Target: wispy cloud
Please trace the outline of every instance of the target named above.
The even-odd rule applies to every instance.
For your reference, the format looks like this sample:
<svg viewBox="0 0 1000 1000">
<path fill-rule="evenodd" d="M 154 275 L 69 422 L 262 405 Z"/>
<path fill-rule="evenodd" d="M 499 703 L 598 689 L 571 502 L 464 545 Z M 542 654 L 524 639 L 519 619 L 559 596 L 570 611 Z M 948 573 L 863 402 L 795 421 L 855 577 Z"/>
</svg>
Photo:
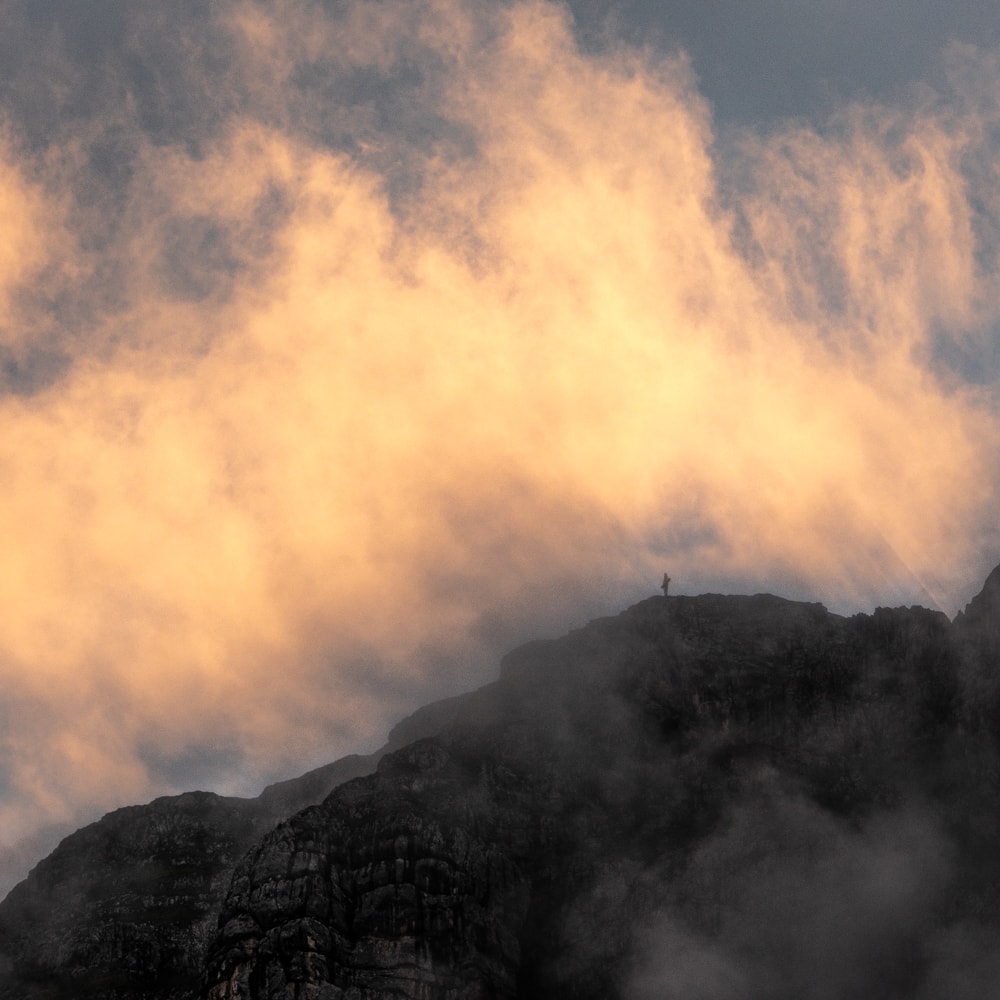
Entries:
<svg viewBox="0 0 1000 1000">
<path fill-rule="evenodd" d="M 997 300 L 989 104 L 975 94 L 997 80 L 992 57 L 964 52 L 965 77 L 952 93 L 845 111 L 820 131 L 798 126 L 719 147 L 686 61 L 621 48 L 581 53 L 563 8 L 540 2 L 500 5 L 454 2 L 318 5 L 288 1 L 278 5 L 226 3 L 196 28 L 179 9 L 169 45 L 136 13 L 108 37 L 101 108 L 72 104 L 41 137 L 14 115 L 2 147 L 0 292 L 10 318 L 0 334 L 9 360 L 0 439 L 0 670 L 7 704 L 0 825 L 11 841 L 45 824 L 166 790 L 196 749 L 236 788 L 373 743 L 390 719 L 429 695 L 485 681 L 505 643 L 654 586 L 664 565 L 692 585 L 796 590 L 844 606 L 889 594 L 915 600 L 922 588 L 951 611 L 976 587 L 968 568 L 996 538 L 991 521 L 997 424 L 990 386 L 971 383 L 942 346 L 986 344 Z M 62 35 L 49 53 L 70 79 L 82 64 Z"/>
</svg>

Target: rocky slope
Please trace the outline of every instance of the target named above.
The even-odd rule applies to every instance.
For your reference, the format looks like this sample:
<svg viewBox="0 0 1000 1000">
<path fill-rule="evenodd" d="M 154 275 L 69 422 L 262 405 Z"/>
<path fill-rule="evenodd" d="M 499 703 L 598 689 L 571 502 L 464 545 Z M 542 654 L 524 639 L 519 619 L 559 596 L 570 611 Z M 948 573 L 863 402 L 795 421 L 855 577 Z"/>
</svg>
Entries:
<svg viewBox="0 0 1000 1000">
<path fill-rule="evenodd" d="M 506 657 L 498 682 L 462 699 L 418 713 L 373 772 L 340 783 L 332 774 L 246 802 L 196 794 L 116 813 L 69 839 L 0 905 L 0 946 L 8 958 L 6 996 L 273 998 L 308 1000 L 675 997 L 762 998 L 992 996 L 1000 956 L 1000 854 L 997 850 L 1000 690 L 995 674 L 1000 587 L 991 582 L 955 623 L 922 608 L 894 609 L 843 619 L 818 606 L 762 595 L 653 598 L 554 641 L 530 643 Z M 274 817 L 337 784 L 330 794 L 266 831 Z"/>
<path fill-rule="evenodd" d="M 147 805 L 120 809 L 69 836 L 0 905 L 0 998 L 59 998 L 93 997 L 177 1000 L 196 994 L 208 945 L 215 935 L 221 905 L 236 861 L 279 821 L 324 798 L 338 784 L 373 771 L 380 756 L 442 726 L 462 705 L 459 697 L 422 709 L 393 729 L 385 747 L 374 755 L 352 755 L 290 780 L 269 786 L 256 799 L 227 798 L 203 791 L 161 798 Z"/>
<path fill-rule="evenodd" d="M 738 917 L 767 891 L 768 872 L 805 870 L 783 921 L 792 957 L 795 920 L 824 925 L 824 901 L 807 900 L 810 866 L 840 867 L 878 870 L 885 859 L 928 871 L 925 886 L 893 889 L 881 903 L 901 931 L 855 963 L 862 971 L 831 996 L 914 996 L 948 975 L 947 946 L 963 927 L 987 934 L 998 900 L 991 825 L 996 749 L 986 718 L 991 708 L 964 680 L 974 673 L 976 644 L 936 613 L 901 609 L 848 619 L 773 598 L 708 598 L 652 600 L 554 643 L 531 644 L 507 659 L 500 682 L 479 694 L 459 725 L 383 760 L 376 775 L 347 785 L 267 838 L 237 868 L 206 979 L 207 996 L 432 996 L 607 997 L 635 993 L 649 946 L 644 936 L 664 923 L 708 953 L 731 946 L 713 935 L 735 921 L 751 955 L 762 947 Z M 711 995 L 810 996 L 809 977 L 793 986 L 766 985 L 776 969 L 764 959 L 736 955 L 730 964 L 754 980 Z M 763 866 L 760 881 L 740 887 L 732 875 Z M 493 876 L 462 883 L 470 868 L 481 872 L 488 857 Z M 437 883 L 423 875 L 429 865 L 443 874 Z"/>
</svg>

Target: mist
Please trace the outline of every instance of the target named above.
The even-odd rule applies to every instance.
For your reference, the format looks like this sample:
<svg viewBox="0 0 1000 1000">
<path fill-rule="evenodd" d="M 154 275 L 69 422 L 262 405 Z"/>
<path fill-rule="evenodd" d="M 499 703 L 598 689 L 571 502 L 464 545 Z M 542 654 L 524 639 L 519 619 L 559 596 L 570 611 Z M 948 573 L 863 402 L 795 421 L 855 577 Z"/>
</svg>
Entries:
<svg viewBox="0 0 1000 1000">
<path fill-rule="evenodd" d="M 653 922 L 640 946 L 628 995 L 640 998 L 802 998 L 954 996 L 954 969 L 936 969 L 939 930 L 933 928 L 935 909 L 949 878 L 951 847 L 934 819 L 913 807 L 873 818 L 861 830 L 820 811 L 812 804 L 770 785 L 765 775 L 754 804 L 737 804 L 721 832 L 700 845 L 674 890 L 678 902 Z"/>
</svg>

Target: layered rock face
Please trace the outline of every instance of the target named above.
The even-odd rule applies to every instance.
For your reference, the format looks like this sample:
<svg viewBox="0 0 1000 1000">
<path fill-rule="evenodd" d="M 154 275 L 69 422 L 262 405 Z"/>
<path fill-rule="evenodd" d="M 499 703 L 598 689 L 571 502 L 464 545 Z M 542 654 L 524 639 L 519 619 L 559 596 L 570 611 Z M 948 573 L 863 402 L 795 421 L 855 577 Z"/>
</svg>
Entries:
<svg viewBox="0 0 1000 1000">
<path fill-rule="evenodd" d="M 431 996 L 471 998 L 515 995 L 519 953 L 518 936 L 528 905 L 529 885 L 507 849 L 463 820 L 472 815 L 467 796 L 475 795 L 472 775 L 433 742 L 412 746 L 368 787 L 348 786 L 338 797 L 338 808 L 317 807 L 294 818 L 242 863 L 235 874 L 219 942 L 213 954 L 209 997 L 280 996 Z"/>
<path fill-rule="evenodd" d="M 0 945 L 8 960 L 6 996 L 325 1000 L 423 1000 L 675 998 L 943 998 L 990 995 L 1000 952 L 1000 855 L 997 851 L 1000 691 L 989 649 L 995 618 L 985 591 L 956 625 L 925 609 L 892 609 L 843 619 L 818 606 L 769 597 L 657 597 L 556 640 L 528 644 L 505 658 L 499 681 L 471 695 L 418 713 L 371 773 L 339 783 L 328 796 L 273 827 L 274 811 L 263 819 L 262 800 L 288 808 L 301 792 L 281 788 L 251 803 L 198 794 L 117 813 L 70 838 L 0 905 Z"/>
<path fill-rule="evenodd" d="M 208 944 L 215 936 L 222 903 L 237 860 L 279 821 L 320 800 L 342 782 L 373 771 L 381 754 L 440 726 L 461 706 L 461 699 L 453 699 L 403 720 L 380 753 L 345 758 L 265 789 L 256 799 L 226 798 L 202 791 L 161 798 L 149 804 L 120 809 L 65 839 L 0 905 L 0 998 L 59 1000 L 98 996 L 110 1000 L 185 1000 L 197 994 Z"/>
<path fill-rule="evenodd" d="M 221 798 L 207 793 L 193 793 L 173 799 L 159 800 L 145 807 L 124 808 L 67 838 L 26 880 L 14 889 L 2 905 L 3 948 L 16 973 L 0 995 L 49 997 L 117 995 L 127 990 L 134 996 L 188 996 L 207 944 L 215 932 L 220 894 L 224 892 L 235 860 L 265 831 L 251 801 Z"/>
<path fill-rule="evenodd" d="M 460 724 L 383 759 L 376 774 L 350 783 L 263 839 L 237 869 L 209 957 L 203 996 L 212 1000 L 263 998 L 594 998 L 636 995 L 648 930 L 668 919 L 709 948 L 743 902 L 729 899 L 738 874 L 767 856 L 772 872 L 831 855 L 820 867 L 880 860 L 889 847 L 864 833 L 874 822 L 910 824 L 915 803 L 935 802 L 929 820 L 912 820 L 931 844 L 912 847 L 914 864 L 958 850 L 963 856 L 927 881 L 932 888 L 891 899 L 889 919 L 908 911 L 904 929 L 858 959 L 860 977 L 823 996 L 917 996 L 936 966 L 918 961 L 926 940 L 974 912 L 992 922 L 997 896 L 979 854 L 985 843 L 961 805 L 980 777 L 953 774 L 974 741 L 955 752 L 964 654 L 944 616 L 913 608 L 842 619 L 821 608 L 768 597 L 732 598 L 656 598 L 555 642 L 529 644 L 506 659 L 500 680 L 467 704 Z M 720 992 L 689 993 L 660 981 L 649 996 L 810 996 L 808 979 L 785 992 L 764 962 L 754 981 Z M 737 820 L 752 832 L 727 842 Z M 757 884 L 738 890 L 756 899 Z"/>
</svg>

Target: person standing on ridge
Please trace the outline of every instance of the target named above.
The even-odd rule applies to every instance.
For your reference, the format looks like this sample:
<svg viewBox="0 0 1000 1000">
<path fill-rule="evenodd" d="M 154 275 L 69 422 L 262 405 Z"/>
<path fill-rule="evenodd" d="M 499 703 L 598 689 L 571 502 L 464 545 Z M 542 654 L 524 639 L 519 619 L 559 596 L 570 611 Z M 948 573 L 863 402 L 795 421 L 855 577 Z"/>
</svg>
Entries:
<svg viewBox="0 0 1000 1000">
<path fill-rule="evenodd" d="M 668 590 L 671 579 L 665 572 L 661 586 L 663 590 L 665 598 L 668 595 Z"/>
</svg>

